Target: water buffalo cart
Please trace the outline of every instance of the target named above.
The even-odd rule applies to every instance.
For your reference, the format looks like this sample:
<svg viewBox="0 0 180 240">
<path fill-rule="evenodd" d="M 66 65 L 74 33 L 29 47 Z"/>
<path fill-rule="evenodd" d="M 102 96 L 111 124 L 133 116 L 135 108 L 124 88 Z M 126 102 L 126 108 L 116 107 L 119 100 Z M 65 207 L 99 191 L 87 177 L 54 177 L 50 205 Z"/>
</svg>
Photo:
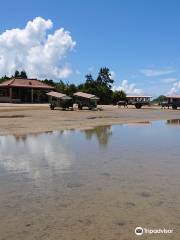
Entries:
<svg viewBox="0 0 180 240">
<path fill-rule="evenodd" d="M 74 96 L 74 100 L 77 105 L 78 105 L 78 109 L 81 110 L 84 108 L 88 108 L 90 110 L 97 109 L 97 101 L 100 99 L 96 96 L 88 93 L 81 92 L 77 92 L 72 96 Z"/>
<path fill-rule="evenodd" d="M 52 110 L 54 110 L 56 108 L 60 108 L 64 110 L 73 110 L 73 103 L 72 98 L 68 96 L 65 94 L 64 94 L 57 92 L 52 91 L 48 93 L 47 94 L 49 98 L 50 108 Z"/>
<path fill-rule="evenodd" d="M 165 106 L 169 107 L 167 108 L 172 107 L 172 109 L 177 110 L 178 107 L 180 107 L 180 95 L 175 95 L 173 96 L 166 96 L 167 101 L 166 99 L 166 101 L 167 105 Z M 162 104 L 161 105 L 163 108 Z"/>
<path fill-rule="evenodd" d="M 150 106 L 150 104 L 151 96 L 145 96 L 141 95 L 143 96 L 129 96 L 125 97 L 127 98 L 127 104 L 129 105 L 133 105 L 138 109 L 139 109 L 143 106 Z"/>
</svg>

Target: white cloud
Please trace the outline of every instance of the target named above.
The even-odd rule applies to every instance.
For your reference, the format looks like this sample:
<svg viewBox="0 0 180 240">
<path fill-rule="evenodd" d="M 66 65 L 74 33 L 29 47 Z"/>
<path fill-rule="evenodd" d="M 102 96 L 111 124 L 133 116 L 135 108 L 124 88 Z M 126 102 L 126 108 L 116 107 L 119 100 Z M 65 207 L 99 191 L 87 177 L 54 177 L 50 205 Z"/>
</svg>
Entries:
<svg viewBox="0 0 180 240">
<path fill-rule="evenodd" d="M 176 82 L 175 82 L 171 88 L 167 93 L 167 95 L 173 95 L 180 94 L 180 81 Z"/>
<path fill-rule="evenodd" d="M 36 17 L 33 21 L 29 21 L 23 29 L 15 29 L 7 30 L 0 35 L 0 75 L 12 75 L 16 69 L 19 70 L 26 70 L 29 77 L 46 78 L 52 78 L 54 79 L 65 78 L 71 74 L 72 70 L 68 65 L 64 63 L 64 57 L 74 48 L 76 43 L 72 39 L 70 33 L 66 31 L 62 28 L 58 29 L 52 34 L 48 34 L 48 31 L 53 28 L 53 24 L 51 20 L 46 20 L 40 17 Z"/>
<path fill-rule="evenodd" d="M 111 76 L 111 80 L 112 78 L 114 80 L 116 77 L 116 73 L 113 71 L 110 72 Z"/>
<path fill-rule="evenodd" d="M 153 77 L 158 76 L 165 75 L 175 72 L 175 69 L 171 68 L 162 68 L 158 69 L 154 68 L 149 68 L 145 69 L 141 69 L 140 72 L 146 76 L 149 77 Z"/>
<path fill-rule="evenodd" d="M 177 78 L 171 77 L 172 78 L 167 78 L 161 79 L 161 82 L 166 83 L 172 83 L 177 81 Z"/>
<path fill-rule="evenodd" d="M 143 90 L 135 87 L 137 86 L 133 83 L 129 83 L 128 80 L 122 80 L 121 84 L 119 85 L 121 86 L 115 87 L 114 85 L 113 89 L 114 91 L 117 90 L 119 91 L 122 90 L 126 92 L 126 94 L 131 95 L 129 94 L 138 95 L 144 94 Z"/>
</svg>

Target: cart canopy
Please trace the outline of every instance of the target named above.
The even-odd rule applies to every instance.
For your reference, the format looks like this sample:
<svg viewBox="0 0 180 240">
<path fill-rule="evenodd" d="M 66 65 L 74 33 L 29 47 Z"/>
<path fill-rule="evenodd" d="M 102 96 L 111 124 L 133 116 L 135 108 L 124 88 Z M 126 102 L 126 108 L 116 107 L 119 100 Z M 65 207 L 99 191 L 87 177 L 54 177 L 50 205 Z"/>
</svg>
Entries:
<svg viewBox="0 0 180 240">
<path fill-rule="evenodd" d="M 52 91 L 45 94 L 47 94 L 47 95 L 52 97 L 57 98 L 64 100 L 71 100 L 72 98 L 68 96 L 65 94 L 64 94 L 57 92 Z"/>
</svg>

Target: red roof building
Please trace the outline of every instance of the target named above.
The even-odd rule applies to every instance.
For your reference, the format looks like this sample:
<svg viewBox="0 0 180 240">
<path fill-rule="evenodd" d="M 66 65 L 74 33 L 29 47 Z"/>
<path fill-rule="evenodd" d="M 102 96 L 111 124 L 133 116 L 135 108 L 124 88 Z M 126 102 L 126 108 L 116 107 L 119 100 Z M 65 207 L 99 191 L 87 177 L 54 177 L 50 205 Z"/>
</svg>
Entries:
<svg viewBox="0 0 180 240">
<path fill-rule="evenodd" d="M 39 80 L 35 79 L 28 79 L 15 78 L 8 80 L 0 84 L 0 102 L 27 102 L 47 102 L 47 96 L 45 93 L 49 92 L 49 91 L 54 89 L 54 87 L 48 85 Z"/>
</svg>

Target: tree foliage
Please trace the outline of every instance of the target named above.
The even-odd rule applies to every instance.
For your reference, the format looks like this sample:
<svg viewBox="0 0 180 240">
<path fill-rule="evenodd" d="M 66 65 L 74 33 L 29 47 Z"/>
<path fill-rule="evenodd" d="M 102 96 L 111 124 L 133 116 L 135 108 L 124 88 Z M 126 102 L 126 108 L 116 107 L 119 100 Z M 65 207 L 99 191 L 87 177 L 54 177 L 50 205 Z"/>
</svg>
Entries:
<svg viewBox="0 0 180 240">
<path fill-rule="evenodd" d="M 156 98 L 151 102 L 155 104 L 160 104 L 162 102 L 166 100 L 166 96 L 162 95 L 161 94 L 160 96 Z"/>
<path fill-rule="evenodd" d="M 27 79 L 28 78 L 27 75 L 26 71 L 24 71 L 24 70 L 20 72 L 17 70 L 16 70 L 14 74 L 15 75 L 13 75 L 10 77 L 9 77 L 5 75 L 4 76 L 0 78 L 0 83 L 1 83 L 12 78 L 20 78 Z"/>
<path fill-rule="evenodd" d="M 5 81 L 11 79 L 5 75 L 4 76 L 0 78 L 0 83 L 4 82 Z"/>
<path fill-rule="evenodd" d="M 27 75 L 25 70 L 24 72 L 24 70 L 20 72 L 17 70 L 16 69 L 14 76 L 11 77 L 20 78 L 27 79 Z"/>
<path fill-rule="evenodd" d="M 114 91 L 113 94 L 113 104 L 115 104 L 119 101 L 125 100 L 126 98 L 126 93 L 124 91 L 120 90 L 121 91 Z"/>
<path fill-rule="evenodd" d="M 108 68 L 104 67 L 105 68 L 100 68 L 100 70 L 96 79 L 95 80 L 91 74 L 85 76 L 85 83 L 79 85 L 78 88 L 81 91 L 93 94 L 100 98 L 100 103 L 103 104 L 108 104 L 112 102 L 113 96 L 112 85 L 114 82 L 114 81 L 111 76 L 110 70 Z"/>
</svg>

